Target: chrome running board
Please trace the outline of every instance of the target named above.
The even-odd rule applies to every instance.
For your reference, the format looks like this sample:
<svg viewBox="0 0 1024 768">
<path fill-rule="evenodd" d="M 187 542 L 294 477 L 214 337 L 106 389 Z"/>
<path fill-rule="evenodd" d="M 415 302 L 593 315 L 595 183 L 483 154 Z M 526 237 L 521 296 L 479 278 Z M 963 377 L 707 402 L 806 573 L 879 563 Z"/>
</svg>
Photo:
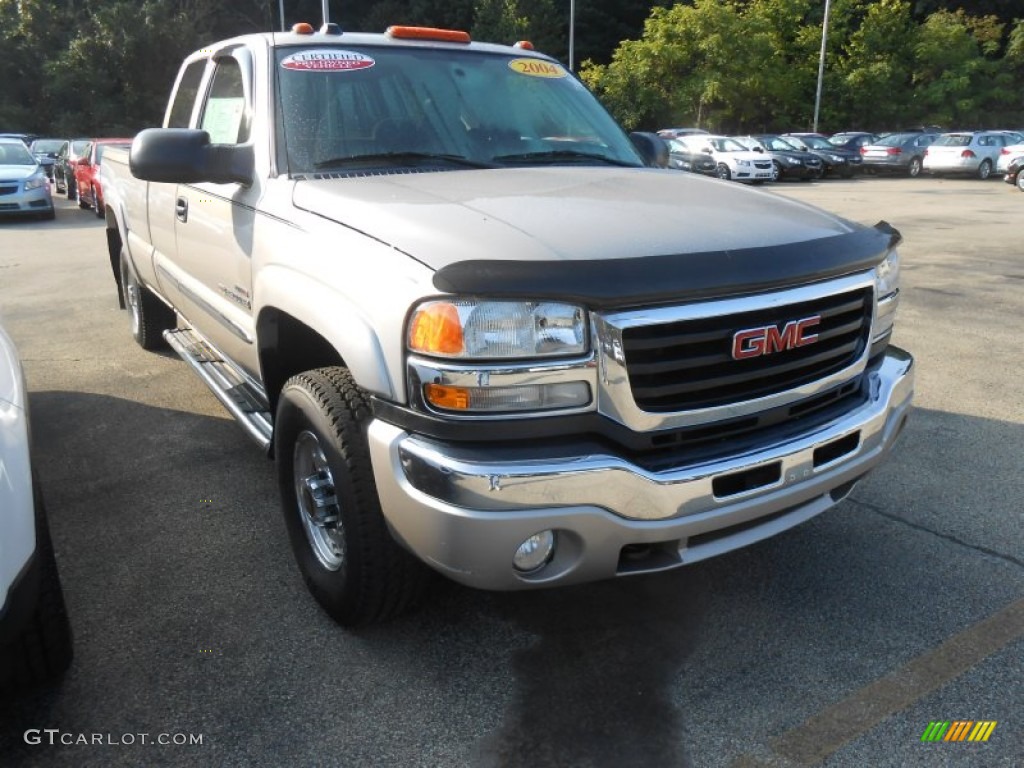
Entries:
<svg viewBox="0 0 1024 768">
<path fill-rule="evenodd" d="M 217 398 L 236 419 L 248 435 L 266 452 L 269 448 L 272 437 L 272 424 L 265 396 L 258 390 L 211 346 L 190 328 L 163 331 L 163 336 L 173 351 L 181 357 L 202 379 Z"/>
</svg>

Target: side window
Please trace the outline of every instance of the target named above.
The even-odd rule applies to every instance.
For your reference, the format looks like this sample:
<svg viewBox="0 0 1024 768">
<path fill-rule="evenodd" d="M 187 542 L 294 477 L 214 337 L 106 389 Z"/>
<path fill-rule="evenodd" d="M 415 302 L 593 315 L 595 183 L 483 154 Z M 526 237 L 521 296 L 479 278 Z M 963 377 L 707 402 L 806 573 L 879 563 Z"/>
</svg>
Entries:
<svg viewBox="0 0 1024 768">
<path fill-rule="evenodd" d="M 189 63 L 180 81 L 168 117 L 167 128 L 188 128 L 193 108 L 206 64 L 206 59 Z"/>
<path fill-rule="evenodd" d="M 211 143 L 220 144 L 233 144 L 244 143 L 248 138 L 248 122 L 245 118 L 245 99 L 240 66 L 238 61 L 232 58 L 224 58 L 218 62 L 203 111 L 199 128 L 210 133 Z"/>
</svg>

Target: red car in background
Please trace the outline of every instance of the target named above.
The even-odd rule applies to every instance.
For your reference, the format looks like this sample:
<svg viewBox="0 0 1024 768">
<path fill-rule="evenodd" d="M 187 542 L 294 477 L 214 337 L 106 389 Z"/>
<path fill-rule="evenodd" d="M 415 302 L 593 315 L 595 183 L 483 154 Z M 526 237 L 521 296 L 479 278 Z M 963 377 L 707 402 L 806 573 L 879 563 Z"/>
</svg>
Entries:
<svg viewBox="0 0 1024 768">
<path fill-rule="evenodd" d="M 99 175 L 99 169 L 104 148 L 112 145 L 129 147 L 133 139 L 127 138 L 110 138 L 108 139 L 93 139 L 88 155 L 83 155 L 76 164 L 74 173 L 78 194 L 78 203 L 80 208 L 91 208 L 101 219 L 104 215 L 103 195 Z"/>
</svg>

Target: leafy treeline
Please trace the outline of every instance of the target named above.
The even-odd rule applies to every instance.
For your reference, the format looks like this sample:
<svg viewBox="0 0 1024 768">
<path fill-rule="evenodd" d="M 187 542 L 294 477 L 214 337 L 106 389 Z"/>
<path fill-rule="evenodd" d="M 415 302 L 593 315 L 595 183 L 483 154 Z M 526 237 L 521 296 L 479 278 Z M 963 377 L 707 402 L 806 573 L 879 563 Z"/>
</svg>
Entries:
<svg viewBox="0 0 1024 768">
<path fill-rule="evenodd" d="M 696 126 L 723 132 L 746 132 L 810 129 L 813 119 L 823 20 L 823 3 L 818 0 L 749 0 L 745 2 L 696 0 L 693 4 L 654 9 L 638 39 L 621 42 L 608 65 L 587 62 L 580 74 L 625 127 Z M 996 15 L 972 15 L 962 10 L 935 9 L 936 3 L 917 3 L 930 8 L 923 17 L 905 0 L 832 0 L 818 129 L 831 130 L 854 129 L 876 130 L 935 125 L 951 128 L 990 127 L 1024 127 L 1024 20 L 1003 21 Z"/>
<path fill-rule="evenodd" d="M 721 129 L 803 127 L 811 121 L 824 0 L 694 0 L 673 7 L 670 0 L 575 0 L 575 62 L 588 61 L 581 74 L 627 127 L 697 124 Z M 225 37 L 280 28 L 279 0 L 0 0 L 0 131 L 30 131 L 56 135 L 132 135 L 142 127 L 159 124 L 177 68 L 185 54 Z M 833 0 L 822 124 L 828 126 L 896 126 L 928 121 L 946 124 L 1024 124 L 1024 27 L 1015 17 L 1024 15 L 1024 0 L 981 0 L 970 3 L 970 15 L 948 11 L 955 1 Z M 562 61 L 568 61 L 569 0 L 330 0 L 332 19 L 350 31 L 382 31 L 392 23 L 469 29 L 475 39 L 509 43 L 524 38 Z M 284 0 L 285 20 L 320 22 L 321 0 Z"/>
</svg>

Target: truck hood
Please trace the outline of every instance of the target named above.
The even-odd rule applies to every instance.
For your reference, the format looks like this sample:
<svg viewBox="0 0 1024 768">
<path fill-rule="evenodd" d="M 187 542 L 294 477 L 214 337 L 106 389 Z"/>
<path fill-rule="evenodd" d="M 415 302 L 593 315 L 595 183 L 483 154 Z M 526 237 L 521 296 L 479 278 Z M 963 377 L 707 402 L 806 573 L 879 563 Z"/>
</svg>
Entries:
<svg viewBox="0 0 1024 768">
<path fill-rule="evenodd" d="M 793 245 L 847 238 L 864 228 L 804 204 L 728 182 L 667 170 L 649 169 L 548 167 L 544 168 L 446 171 L 296 181 L 292 194 L 295 206 L 359 231 L 404 252 L 438 272 L 433 283 L 441 291 L 495 291 L 499 285 L 537 295 L 553 290 L 595 301 L 594 289 L 583 284 L 599 279 L 620 280 L 622 270 L 637 273 L 636 294 L 622 300 L 653 298 L 651 289 L 666 279 L 662 259 L 668 259 L 690 286 L 714 281 L 720 290 L 749 289 L 753 272 L 785 280 L 818 279 L 837 269 L 834 248 L 814 248 L 824 259 Z M 867 255 L 878 261 L 884 237 L 855 250 L 858 267 Z M 795 264 L 787 271 L 775 263 L 783 246 Z M 845 250 L 840 270 L 851 271 L 851 257 Z M 710 270 L 706 280 L 692 280 L 693 273 Z M 746 254 L 740 273 L 735 254 Z M 679 296 L 679 285 L 661 286 Z M 611 296 L 616 285 L 602 289 Z"/>
</svg>

